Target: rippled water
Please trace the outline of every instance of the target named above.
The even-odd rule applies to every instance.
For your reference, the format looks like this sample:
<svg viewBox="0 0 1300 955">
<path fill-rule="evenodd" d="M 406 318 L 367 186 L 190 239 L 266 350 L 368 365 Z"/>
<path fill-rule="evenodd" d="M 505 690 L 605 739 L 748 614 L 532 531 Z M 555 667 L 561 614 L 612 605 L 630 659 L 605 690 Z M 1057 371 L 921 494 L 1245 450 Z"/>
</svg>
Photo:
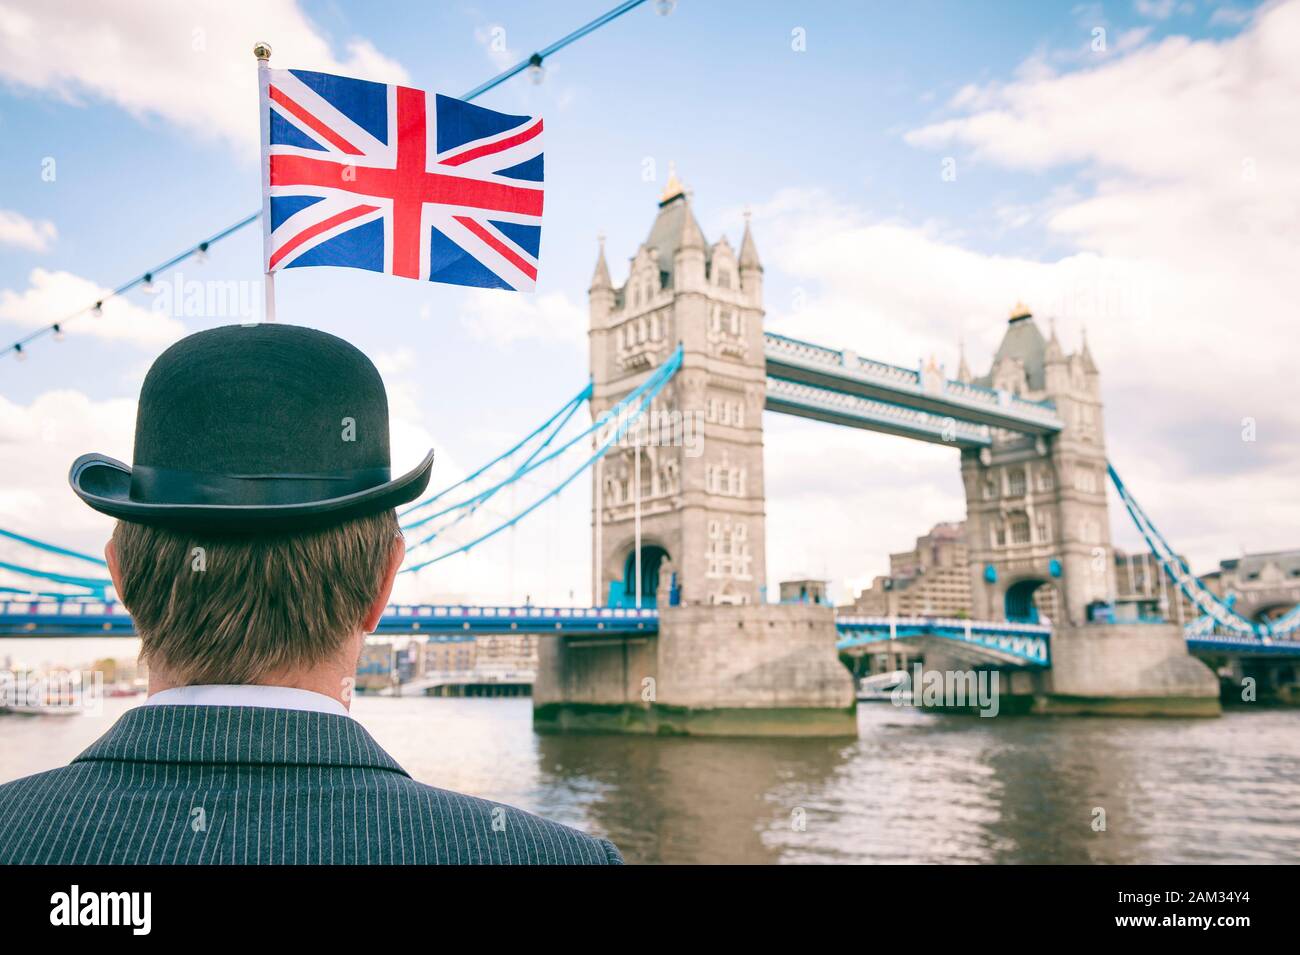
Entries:
<svg viewBox="0 0 1300 955">
<path fill-rule="evenodd" d="M 356 716 L 416 779 L 512 804 L 611 838 L 631 862 L 1056 862 L 1300 862 L 1300 710 L 1234 711 L 1217 720 L 1164 720 L 943 716 L 878 703 L 861 706 L 858 741 L 657 739 L 630 737 L 544 737 L 531 733 L 531 702 L 526 699 L 358 699 Z M 63 764 L 102 733 L 132 701 L 109 700 L 102 718 L 0 716 L 0 781 Z M 1096 807 L 1106 810 L 1106 831 L 1092 830 Z"/>
</svg>

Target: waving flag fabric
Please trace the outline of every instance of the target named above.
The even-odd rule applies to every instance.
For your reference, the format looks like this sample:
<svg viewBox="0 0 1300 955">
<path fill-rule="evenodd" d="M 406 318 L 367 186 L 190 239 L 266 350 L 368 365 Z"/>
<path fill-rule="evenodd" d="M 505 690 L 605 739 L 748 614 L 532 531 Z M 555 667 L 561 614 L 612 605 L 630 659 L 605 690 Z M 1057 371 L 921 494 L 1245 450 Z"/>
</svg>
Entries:
<svg viewBox="0 0 1300 955">
<path fill-rule="evenodd" d="M 263 158 L 266 191 L 265 271 L 312 266 L 336 266 L 365 269 L 419 280 L 514 290 L 531 290 L 536 282 L 543 206 L 542 118 L 499 113 L 449 97 L 404 87 L 299 70 L 267 70 L 260 107 L 270 112 Z"/>
</svg>

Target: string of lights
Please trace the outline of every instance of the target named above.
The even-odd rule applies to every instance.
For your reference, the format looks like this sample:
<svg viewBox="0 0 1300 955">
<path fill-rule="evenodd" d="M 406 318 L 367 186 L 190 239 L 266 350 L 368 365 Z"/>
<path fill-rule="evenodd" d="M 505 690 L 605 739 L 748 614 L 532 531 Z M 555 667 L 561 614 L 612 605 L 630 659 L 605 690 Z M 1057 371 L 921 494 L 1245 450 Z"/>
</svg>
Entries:
<svg viewBox="0 0 1300 955">
<path fill-rule="evenodd" d="M 27 345 L 47 335 L 62 341 L 67 324 L 87 315 L 101 316 L 105 303 L 138 287 L 149 289 L 162 273 L 192 258 L 203 260 L 213 245 L 257 221 L 262 214 L 260 210 L 173 256 L 164 262 L 122 283 L 92 303 L 28 334 L 0 351 L 0 358 L 11 354 L 21 361 L 27 354 Z M 646 0 L 627 0 L 605 13 L 462 95 L 461 100 L 470 101 L 525 70 L 529 71 L 535 82 L 540 82 L 544 74 L 543 64 L 546 58 L 642 4 Z M 668 15 L 675 6 L 675 0 L 657 0 L 656 7 L 660 15 Z"/>
</svg>

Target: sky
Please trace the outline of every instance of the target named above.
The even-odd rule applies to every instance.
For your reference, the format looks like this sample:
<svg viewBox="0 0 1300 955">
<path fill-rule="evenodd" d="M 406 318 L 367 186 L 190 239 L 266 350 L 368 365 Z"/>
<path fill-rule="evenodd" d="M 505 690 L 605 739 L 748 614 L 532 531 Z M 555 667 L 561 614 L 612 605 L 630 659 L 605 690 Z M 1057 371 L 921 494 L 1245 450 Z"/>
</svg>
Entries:
<svg viewBox="0 0 1300 955">
<path fill-rule="evenodd" d="M 682 0 L 664 17 L 651 1 L 548 59 L 541 83 L 519 75 L 476 101 L 489 108 L 545 116 L 547 193 L 538 290 L 530 295 L 453 288 L 337 269 L 294 269 L 277 279 L 279 319 L 344 335 L 374 359 L 390 390 L 396 472 L 436 447 L 435 488 L 455 481 L 543 421 L 588 379 L 586 290 L 602 233 L 616 284 L 650 227 L 671 162 L 688 186 L 706 238 L 738 242 L 747 209 L 764 267 L 766 328 L 909 367 L 932 355 L 955 372 L 960 341 L 976 374 L 986 371 L 1012 305 L 1021 299 L 1074 350 L 1084 334 L 1100 369 L 1110 458 L 1162 531 L 1201 573 L 1229 556 L 1300 546 L 1300 404 L 1297 399 L 1300 220 L 1300 2 L 1250 4 L 1176 0 L 1100 3 L 800 3 Z M 613 5 L 607 0 L 478 3 L 140 0 L 129 5 L 0 0 L 0 337 L 6 345 L 259 208 L 254 41 L 270 42 L 275 66 L 323 70 L 459 95 Z M 180 281 L 237 281 L 242 294 L 222 307 L 168 308 L 163 296 L 134 292 L 28 347 L 26 359 L 0 358 L 0 527 L 98 552 L 112 523 L 77 502 L 65 483 L 70 461 L 92 449 L 129 461 L 135 399 L 152 358 L 183 334 L 257 317 L 261 232 L 254 226 L 215 246 L 203 264 L 185 263 Z M 831 580 L 833 597 L 844 602 L 936 522 L 965 516 L 956 452 L 948 448 L 765 414 L 768 582 L 809 574 Z M 399 598 L 579 604 L 590 600 L 590 482 L 581 482 L 477 551 L 402 580 Z M 559 475 L 559 463 L 498 507 L 516 512 Z M 1117 546 L 1137 549 L 1140 539 L 1112 496 L 1111 529 Z"/>
</svg>

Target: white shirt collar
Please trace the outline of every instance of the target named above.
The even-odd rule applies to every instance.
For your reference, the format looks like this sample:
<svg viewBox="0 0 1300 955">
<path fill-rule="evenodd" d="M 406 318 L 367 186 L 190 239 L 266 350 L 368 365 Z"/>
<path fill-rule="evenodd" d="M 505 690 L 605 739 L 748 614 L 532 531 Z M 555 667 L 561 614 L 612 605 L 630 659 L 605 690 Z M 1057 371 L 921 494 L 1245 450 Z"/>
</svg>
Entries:
<svg viewBox="0 0 1300 955">
<path fill-rule="evenodd" d="M 309 711 L 350 716 L 348 709 L 338 700 L 316 692 L 297 688 L 263 685 L 194 685 L 166 689 L 150 695 L 144 705 L 187 705 L 259 707 Z"/>
</svg>

